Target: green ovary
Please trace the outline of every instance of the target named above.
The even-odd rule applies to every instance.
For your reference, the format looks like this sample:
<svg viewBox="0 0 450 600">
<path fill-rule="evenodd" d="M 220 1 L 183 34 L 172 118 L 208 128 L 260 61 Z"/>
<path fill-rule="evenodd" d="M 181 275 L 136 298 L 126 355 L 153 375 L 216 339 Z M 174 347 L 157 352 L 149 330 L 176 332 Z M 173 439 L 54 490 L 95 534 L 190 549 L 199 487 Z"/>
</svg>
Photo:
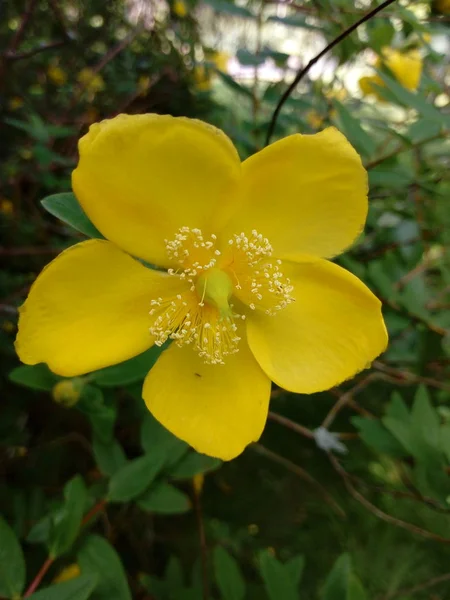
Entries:
<svg viewBox="0 0 450 600">
<path fill-rule="evenodd" d="M 197 279 L 195 286 L 196 292 L 202 302 L 206 302 L 211 305 L 215 306 L 219 310 L 221 318 L 232 317 L 232 311 L 228 303 L 233 291 L 233 285 L 229 276 L 222 270 L 214 268 L 208 270 Z"/>
</svg>

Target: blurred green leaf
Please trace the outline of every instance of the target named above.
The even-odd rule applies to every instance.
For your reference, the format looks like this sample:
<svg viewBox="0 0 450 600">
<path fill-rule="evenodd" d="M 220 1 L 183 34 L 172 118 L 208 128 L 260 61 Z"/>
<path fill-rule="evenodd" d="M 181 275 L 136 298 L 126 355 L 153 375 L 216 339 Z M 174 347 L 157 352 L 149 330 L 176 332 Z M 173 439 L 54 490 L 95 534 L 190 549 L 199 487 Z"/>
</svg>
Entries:
<svg viewBox="0 0 450 600">
<path fill-rule="evenodd" d="M 424 385 L 420 385 L 417 390 L 411 412 L 411 426 L 415 436 L 424 440 L 432 447 L 439 448 L 440 419 L 437 412 L 433 407 L 430 401 L 428 391 Z"/>
<path fill-rule="evenodd" d="M 33 366 L 26 365 L 22 365 L 12 370 L 9 374 L 9 379 L 16 384 L 32 389 L 42 391 L 51 391 L 56 383 L 62 378 L 52 373 L 45 364 L 41 363 Z"/>
<path fill-rule="evenodd" d="M 68 482 L 64 488 L 64 504 L 52 517 L 52 524 L 50 532 L 49 547 L 49 553 L 53 558 L 61 556 L 69 550 L 75 541 L 78 535 L 86 505 L 87 493 L 84 482 L 81 476 L 77 475 Z"/>
<path fill-rule="evenodd" d="M 198 453 L 194 451 L 191 451 L 183 457 L 167 472 L 169 476 L 175 479 L 182 479 L 193 478 L 196 474 L 205 473 L 217 469 L 223 462 L 219 459 L 215 458 Z"/>
<path fill-rule="evenodd" d="M 375 141 L 363 128 L 360 123 L 360 119 L 355 118 L 347 108 L 346 106 L 336 100 L 333 100 L 333 105 L 337 112 L 339 121 L 341 126 L 340 128 L 358 152 L 367 157 L 371 156 L 375 153 L 377 146 Z"/>
<path fill-rule="evenodd" d="M 232 1 L 222 0 L 205 0 L 205 3 L 212 7 L 216 12 L 229 14 L 230 15 L 240 17 L 250 18 L 254 19 L 255 15 L 247 8 L 243 6 L 239 6 Z"/>
<path fill-rule="evenodd" d="M 406 453 L 404 448 L 390 432 L 376 419 L 371 419 L 357 416 L 350 419 L 352 423 L 357 429 L 361 438 L 366 445 L 378 452 L 387 454 L 396 457 L 404 457 Z"/>
<path fill-rule="evenodd" d="M 0 516 L 0 596 L 5 598 L 17 600 L 20 597 L 25 585 L 26 571 L 25 561 L 21 546 L 14 532 L 4 519 Z"/>
<path fill-rule="evenodd" d="M 173 514 L 184 513 L 191 509 L 191 503 L 189 497 L 172 485 L 166 482 L 159 482 L 146 491 L 137 499 L 137 503 L 141 509 L 151 512 L 166 514 Z"/>
<path fill-rule="evenodd" d="M 99 370 L 92 374 L 92 380 L 98 385 L 102 387 L 113 387 L 122 386 L 140 381 L 144 379 L 157 360 L 161 352 L 161 348 L 153 345 L 150 349 L 135 357 L 116 365 Z"/>
<path fill-rule="evenodd" d="M 97 577 L 93 575 L 80 575 L 80 576 L 68 581 L 51 586 L 38 591 L 30 596 L 30 600 L 87 600 L 92 597 L 92 593 L 96 586 L 97 582 Z"/>
<path fill-rule="evenodd" d="M 166 457 L 164 453 L 155 452 L 154 453 L 145 455 L 130 461 L 113 474 L 109 483 L 108 500 L 111 502 L 127 502 L 134 499 L 144 492 L 150 485 L 163 467 Z"/>
<path fill-rule="evenodd" d="M 93 440 L 93 451 L 96 463 L 103 475 L 110 477 L 113 475 L 125 465 L 127 461 L 125 454 L 120 444 L 114 439 L 109 442 L 103 442 L 103 440 L 94 435 Z"/>
<path fill-rule="evenodd" d="M 423 96 L 420 91 L 416 92 L 412 92 L 408 90 L 399 83 L 392 77 L 385 73 L 377 69 L 378 74 L 384 82 L 389 90 L 393 93 L 397 100 L 403 105 L 409 108 L 413 108 L 426 118 L 433 121 L 443 122 L 444 116 L 430 103 Z"/>
<path fill-rule="evenodd" d="M 361 583 L 354 573 L 350 555 L 345 553 L 340 556 L 334 564 L 326 580 L 320 596 L 321 600 L 368 600 L 368 597 Z"/>
<path fill-rule="evenodd" d="M 305 564 L 305 560 L 304 556 L 300 555 L 293 557 L 286 562 L 284 566 L 289 579 L 293 582 L 295 586 L 299 586 L 303 575 Z"/>
<path fill-rule="evenodd" d="M 268 551 L 264 551 L 259 554 L 259 558 L 258 562 L 259 570 L 263 580 L 265 588 L 270 600 L 279 600 L 283 597 L 283 600 L 299 600 L 300 596 L 295 581 L 289 577 L 290 571 L 290 567 L 288 568 L 279 561 Z"/>
<path fill-rule="evenodd" d="M 93 238 L 104 239 L 102 235 L 91 222 L 81 207 L 78 201 L 73 193 L 61 193 L 46 197 L 40 202 L 49 213 L 75 229 L 89 237 Z"/>
<path fill-rule="evenodd" d="M 83 387 L 81 396 L 75 407 L 86 415 L 90 422 L 95 437 L 107 444 L 112 441 L 113 437 L 114 427 L 116 419 L 116 409 L 114 405 L 110 403 L 106 403 L 104 395 L 101 389 L 93 385 L 88 384 Z"/>
<path fill-rule="evenodd" d="M 132 596 L 129 587 L 125 571 L 119 556 L 113 547 L 104 538 L 97 535 L 90 535 L 83 544 L 77 556 L 80 567 L 83 574 L 91 575 L 97 578 L 98 582 L 94 592 L 91 596 L 92 600 L 131 600 Z"/>
<path fill-rule="evenodd" d="M 215 577 L 221 596 L 221 600 L 244 600 L 246 589 L 245 581 L 242 575 L 239 565 L 232 555 L 224 547 L 218 546 L 213 550 L 213 561 Z"/>
<path fill-rule="evenodd" d="M 177 463 L 180 459 L 188 450 L 188 445 L 183 441 L 178 438 L 171 433 L 162 425 L 148 412 L 143 422 L 141 428 L 141 445 L 145 452 L 149 454 L 157 454 L 162 456 L 164 462 L 168 467 Z"/>
</svg>

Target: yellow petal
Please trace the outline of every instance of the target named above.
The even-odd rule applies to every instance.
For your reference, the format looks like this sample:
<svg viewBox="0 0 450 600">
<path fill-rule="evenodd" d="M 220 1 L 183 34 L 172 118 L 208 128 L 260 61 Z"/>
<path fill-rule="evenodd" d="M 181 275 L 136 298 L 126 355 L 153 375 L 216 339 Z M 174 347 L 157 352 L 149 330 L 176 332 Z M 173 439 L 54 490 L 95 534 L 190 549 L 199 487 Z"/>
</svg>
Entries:
<svg viewBox="0 0 450 600">
<path fill-rule="evenodd" d="M 255 357 L 268 376 L 281 387 L 297 393 L 312 393 L 328 389 L 351 377 L 368 366 L 387 346 L 387 334 L 381 313 L 381 303 L 359 279 L 340 267 L 328 261 L 321 260 L 316 262 L 304 264 L 283 264 L 283 272 L 290 277 L 294 287 L 293 295 L 296 301 L 273 317 L 254 314 L 248 316 L 247 323 L 248 342 Z"/>
<path fill-rule="evenodd" d="M 226 460 L 230 460 L 240 454 L 248 444 L 258 439 L 262 433 L 266 420 L 270 395 L 270 382 L 253 357 L 245 341 L 241 340 L 238 353 L 226 357 L 225 365 L 206 364 L 190 346 L 179 347 L 174 343 L 162 354 L 144 382 L 143 397 L 149 410 L 171 432 L 194 447 L 199 452 Z"/>
<path fill-rule="evenodd" d="M 385 103 L 386 101 L 384 97 L 380 93 L 376 86 L 385 87 L 385 83 L 384 82 L 379 75 L 374 75 L 372 76 L 365 76 L 361 78 L 358 83 L 361 90 L 364 95 L 369 96 L 371 95 L 376 97 L 379 102 Z"/>
<path fill-rule="evenodd" d="M 74 192 L 86 213 L 104 236 L 129 253 L 161 266 L 170 266 L 165 249 L 164 239 L 172 240 L 181 226 L 200 228 L 206 234 L 216 232 L 210 229 L 218 208 L 230 202 L 241 170 L 238 154 L 230 140 L 219 129 L 197 120 L 150 114 L 142 115 L 123 115 L 93 125 L 79 143 L 80 160 L 72 179 Z"/>
<path fill-rule="evenodd" d="M 20 311 L 16 349 L 20 359 L 27 364 L 47 363 L 51 370 L 63 376 L 72 377 L 126 360 L 144 351 L 154 343 L 149 331 L 151 300 L 181 285 L 179 279 L 148 269 L 107 241 L 91 240 L 76 245 L 63 252 L 44 269 L 33 285 L 26 301 Z"/>
<path fill-rule="evenodd" d="M 243 162 L 242 206 L 227 226 L 227 234 L 256 230 L 270 240 L 276 257 L 297 260 L 306 255 L 329 257 L 340 253 L 351 244 L 363 229 L 367 212 L 367 175 L 355 150 L 341 133 L 334 128 L 328 128 L 316 135 L 292 135 L 273 144 Z"/>
<path fill-rule="evenodd" d="M 414 91 L 418 88 L 420 81 L 422 69 L 422 59 L 420 53 L 417 49 L 413 49 L 407 52 L 403 52 L 390 48 L 383 48 L 382 53 L 384 63 L 403 86 L 408 89 Z"/>
</svg>

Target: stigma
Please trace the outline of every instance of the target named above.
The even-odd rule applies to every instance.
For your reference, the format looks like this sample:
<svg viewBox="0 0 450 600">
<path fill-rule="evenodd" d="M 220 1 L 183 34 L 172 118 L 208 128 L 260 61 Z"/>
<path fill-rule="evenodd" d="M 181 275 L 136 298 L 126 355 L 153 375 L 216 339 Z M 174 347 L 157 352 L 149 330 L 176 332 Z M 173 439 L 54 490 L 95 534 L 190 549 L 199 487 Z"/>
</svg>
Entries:
<svg viewBox="0 0 450 600">
<path fill-rule="evenodd" d="M 217 236 L 205 237 L 200 229 L 184 227 L 179 229 L 172 240 L 165 240 L 167 254 L 174 267 L 168 270 L 169 274 L 186 282 L 185 292 L 174 297 L 156 298 L 151 301 L 150 315 L 153 321 L 150 330 L 156 345 L 163 345 L 169 338 L 180 346 L 191 344 L 207 364 L 224 364 L 226 356 L 237 352 L 241 338 L 239 334 L 241 323 L 253 311 L 263 312 L 272 317 L 294 300 L 290 281 L 282 273 L 282 261 L 272 259 L 272 247 L 267 239 L 254 230 L 248 235 L 242 232 L 221 243 L 219 251 Z"/>
</svg>

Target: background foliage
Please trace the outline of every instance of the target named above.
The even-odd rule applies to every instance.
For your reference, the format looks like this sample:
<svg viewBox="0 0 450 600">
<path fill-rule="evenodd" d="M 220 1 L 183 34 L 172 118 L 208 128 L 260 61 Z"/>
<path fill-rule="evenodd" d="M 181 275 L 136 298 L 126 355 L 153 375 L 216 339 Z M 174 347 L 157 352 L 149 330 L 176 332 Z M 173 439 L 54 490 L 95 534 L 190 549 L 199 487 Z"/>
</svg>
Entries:
<svg viewBox="0 0 450 600">
<path fill-rule="evenodd" d="M 98 232 L 84 217 L 70 192 L 70 172 L 77 162 L 76 141 L 92 122 L 122 112 L 156 112 L 202 118 L 224 129 L 234 140 L 243 158 L 263 147 L 272 113 L 296 70 L 377 3 L 336 0 L 285 2 L 274 0 L 128 0 L 19 0 L 0 4 L 0 337 L 1 371 L 0 598 L 46 600 L 170 600 L 294 600 L 445 599 L 450 597 L 450 380 L 450 236 L 448 132 L 448 1 L 418 2 L 397 0 L 337 45 L 321 63 L 304 77 L 281 111 L 275 127 L 275 138 L 297 131 L 314 132 L 332 123 L 344 132 L 360 153 L 370 174 L 370 213 L 364 237 L 339 262 L 364 280 L 383 300 L 391 341 L 388 351 L 367 370 L 337 389 L 312 396 L 291 395 L 275 388 L 267 427 L 261 441 L 228 465 L 198 454 L 163 429 L 144 409 L 139 386 L 160 349 L 153 349 L 130 361 L 70 381 L 56 376 L 43 366 L 19 366 L 13 347 L 18 309 L 38 271 L 62 249 Z M 357 85 L 358 76 L 375 73 L 371 67 L 386 46 L 404 51 L 418 49 L 424 62 L 419 90 L 405 89 L 394 72 L 381 65 L 378 97 L 363 97 Z"/>
</svg>

